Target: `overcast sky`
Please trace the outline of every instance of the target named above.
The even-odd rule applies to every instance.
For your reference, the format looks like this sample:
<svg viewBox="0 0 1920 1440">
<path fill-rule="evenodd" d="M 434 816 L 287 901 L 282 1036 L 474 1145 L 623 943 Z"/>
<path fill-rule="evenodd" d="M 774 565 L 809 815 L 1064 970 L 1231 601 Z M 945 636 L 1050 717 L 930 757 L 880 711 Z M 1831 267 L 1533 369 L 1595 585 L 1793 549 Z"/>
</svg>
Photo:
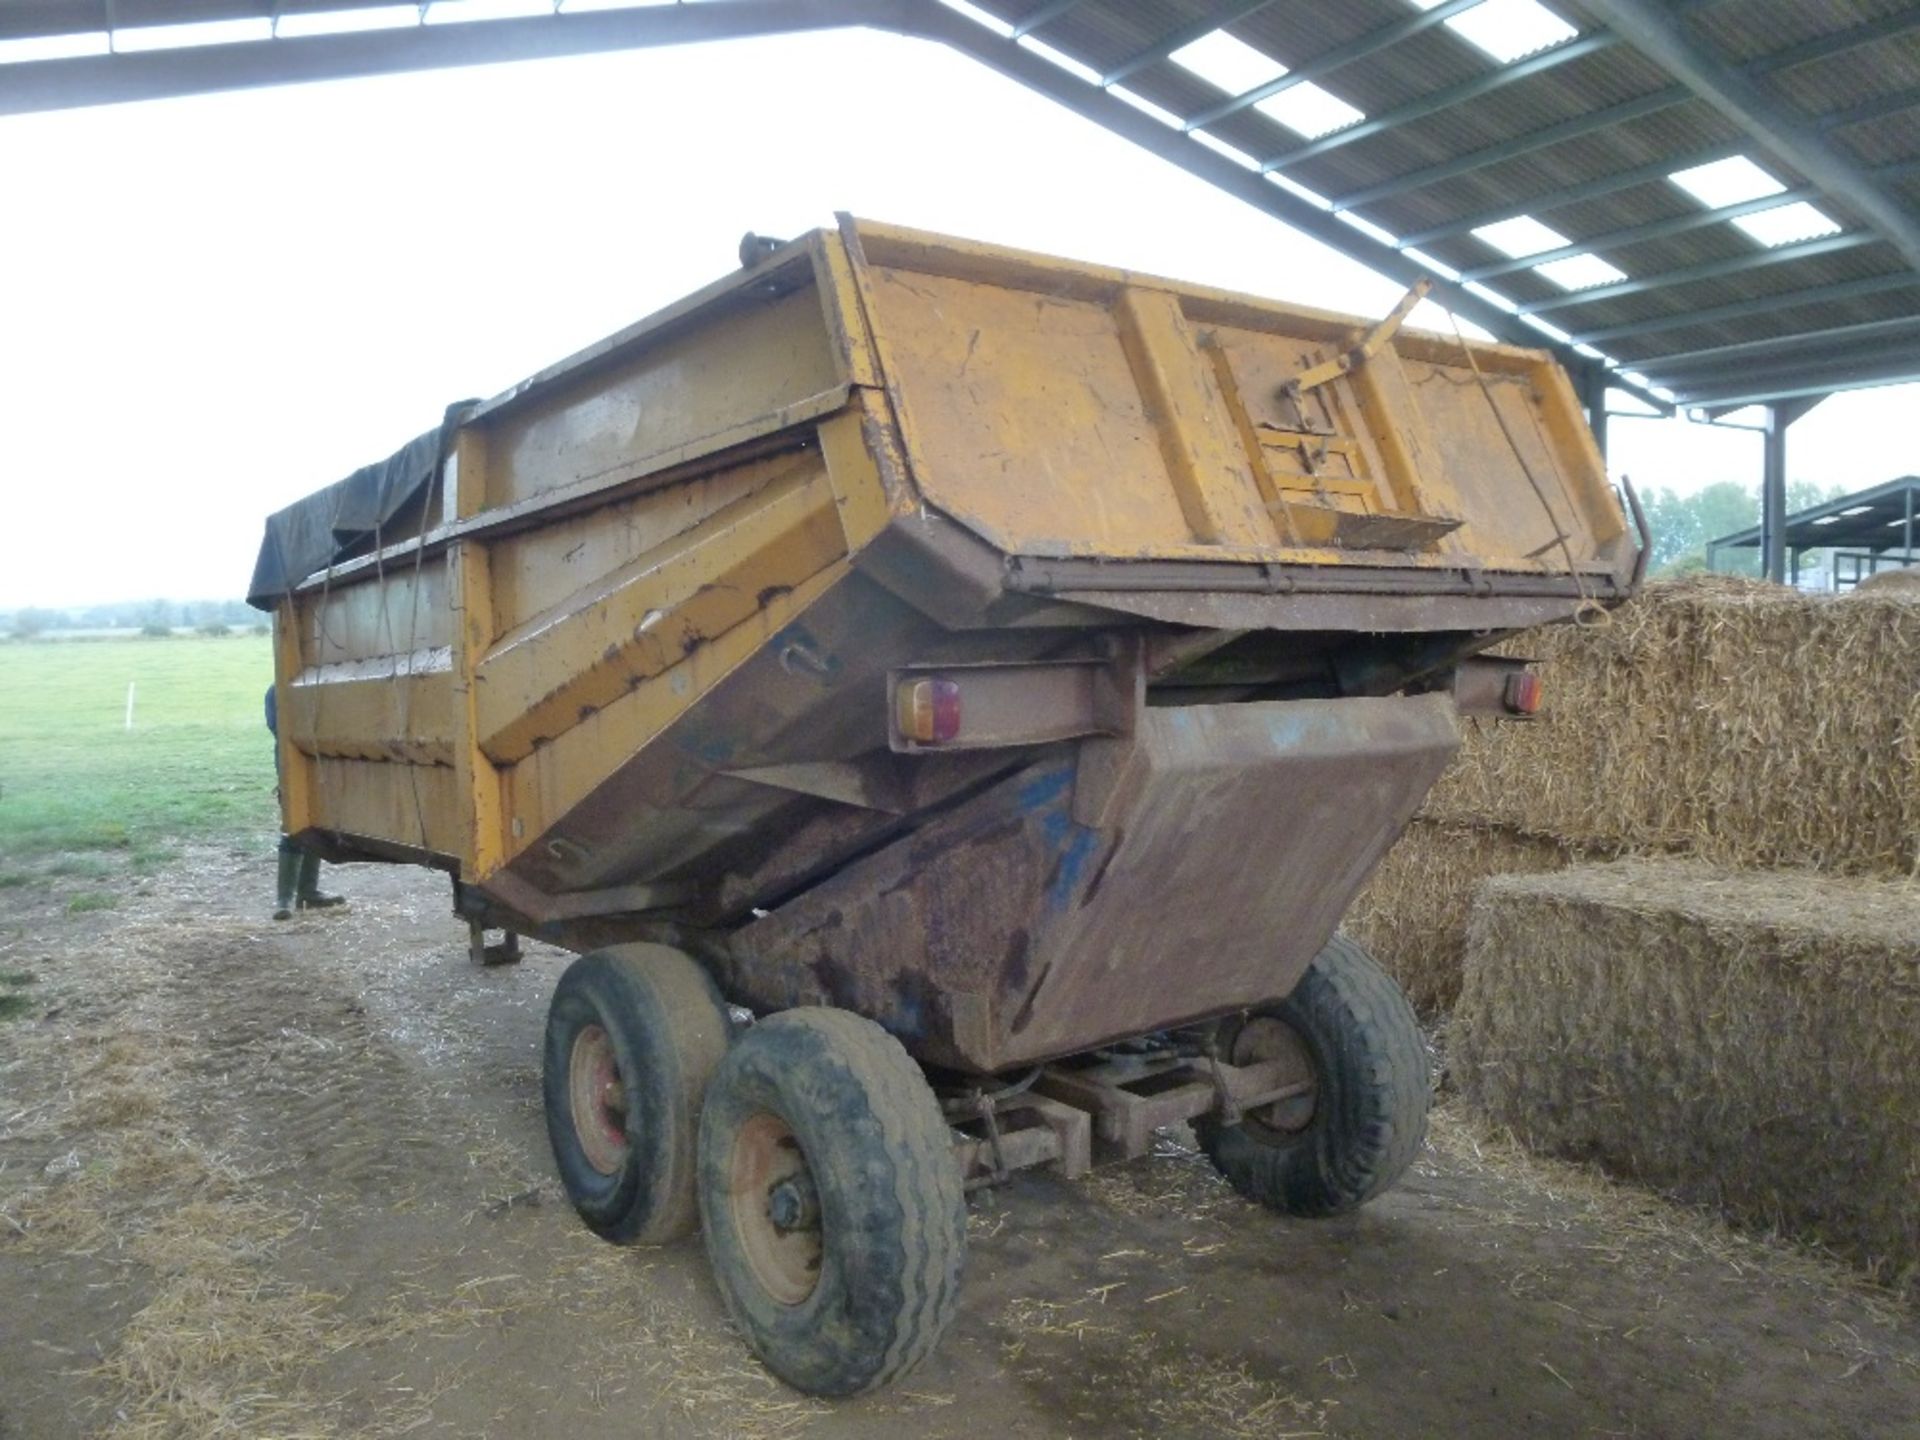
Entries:
<svg viewBox="0 0 1920 1440">
<path fill-rule="evenodd" d="M 788 235 L 828 222 L 836 209 L 1377 316 L 1400 288 L 1055 106 L 930 43 L 848 32 L 294 87 L 0 120 L 0 397 L 0 606 L 234 596 L 246 587 L 264 515 L 428 429 L 450 399 L 490 393 L 731 269 L 742 232 Z M 1917 469 L 1903 425 L 1913 386 L 1830 400 L 1792 430 L 1793 476 L 1855 487 Z M 1758 439 L 1669 422 L 1615 421 L 1612 462 L 1643 487 L 1758 479 Z"/>
</svg>

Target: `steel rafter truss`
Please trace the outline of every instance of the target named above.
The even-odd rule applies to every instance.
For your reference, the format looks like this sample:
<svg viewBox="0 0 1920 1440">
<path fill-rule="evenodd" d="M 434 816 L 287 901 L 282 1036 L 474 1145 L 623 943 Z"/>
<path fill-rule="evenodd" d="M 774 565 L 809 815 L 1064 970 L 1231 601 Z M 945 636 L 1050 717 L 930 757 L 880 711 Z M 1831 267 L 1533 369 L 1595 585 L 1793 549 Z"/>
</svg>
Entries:
<svg viewBox="0 0 1920 1440">
<path fill-rule="evenodd" d="M 279 34 L 282 19 L 365 8 L 381 0 L 160 0 L 137 7 L 108 0 L 0 0 L 0 44 L 102 31 L 110 53 L 0 63 L 0 114 L 442 67 L 861 26 L 937 41 L 979 61 L 1403 284 L 1440 270 L 1435 298 L 1504 340 L 1556 349 L 1594 395 L 1597 377 L 1664 410 L 1672 407 L 1655 388 L 1668 385 L 1691 402 L 1715 403 L 1736 389 L 1783 399 L 1920 374 L 1920 338 L 1906 322 L 1860 321 L 1800 337 L 1788 332 L 1766 353 L 1739 345 L 1621 364 L 1596 347 L 1832 299 L 1886 296 L 1920 285 L 1920 222 L 1890 186 L 1917 168 L 1911 160 L 1866 167 L 1835 143 L 1838 131 L 1902 113 L 1920 100 L 1920 90 L 1850 101 L 1808 120 L 1776 98 L 1766 78 L 1920 27 L 1917 6 L 1732 66 L 1715 57 L 1689 30 L 1689 15 L 1707 5 L 1638 0 L 1581 0 L 1595 24 L 1547 49 L 1276 154 L 1238 159 L 1215 148 L 1205 130 L 1271 97 L 1388 50 L 1470 9 L 1477 0 L 1446 0 L 1363 33 L 1254 88 L 1189 115 L 1150 114 L 1112 90 L 1197 39 L 1274 4 L 1277 0 L 1216 0 L 1205 16 L 1145 44 L 1104 72 L 1038 42 L 1042 30 L 1092 0 L 1038 0 L 1012 22 L 930 0 L 728 0 L 568 13 L 558 0 L 551 14 L 315 34 Z M 1632 47 L 1670 80 L 1646 94 L 1320 202 L 1283 180 L 1282 172 L 1612 47 Z M 1360 218 L 1364 207 L 1694 101 L 1711 105 L 1748 137 L 1573 184 L 1395 239 Z M 1618 228 L 1544 254 L 1452 272 L 1421 249 L 1520 214 L 1541 215 L 1752 149 L 1807 178 L 1787 193 Z M 1798 200 L 1823 200 L 1861 224 L 1841 234 L 1507 307 L 1483 284 L 1548 262 L 1673 236 Z M 1581 326 L 1577 317 L 1592 306 L 1657 289 L 1684 297 L 1688 286 L 1872 244 L 1888 246 L 1904 265 L 1896 272 L 1651 317 L 1638 323 Z M 259 26 L 261 38 L 112 53 L 113 35 L 221 21 Z M 1572 337 L 1559 343 L 1528 317 L 1548 315 Z"/>
</svg>

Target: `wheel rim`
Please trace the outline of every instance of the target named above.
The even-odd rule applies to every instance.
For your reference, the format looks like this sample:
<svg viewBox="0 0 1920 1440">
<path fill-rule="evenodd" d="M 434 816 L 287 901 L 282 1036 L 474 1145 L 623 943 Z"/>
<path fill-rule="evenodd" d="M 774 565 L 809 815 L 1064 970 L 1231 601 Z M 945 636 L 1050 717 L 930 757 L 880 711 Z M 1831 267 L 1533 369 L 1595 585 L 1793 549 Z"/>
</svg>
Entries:
<svg viewBox="0 0 1920 1440">
<path fill-rule="evenodd" d="M 569 1067 L 569 1094 L 573 1127 L 586 1160 L 597 1171 L 610 1176 L 622 1169 L 630 1149 L 627 1134 L 628 1106 L 611 1037 L 602 1025 L 588 1024 L 576 1034 L 571 1049 Z"/>
<path fill-rule="evenodd" d="M 825 1239 L 817 1194 L 803 1151 L 788 1125 L 776 1115 L 762 1110 L 749 1117 L 736 1134 L 731 1157 L 728 1198 L 730 1216 L 755 1279 L 771 1299 L 791 1307 L 805 1301 L 818 1285 Z"/>
<path fill-rule="evenodd" d="M 1317 1073 L 1311 1052 L 1295 1029 L 1274 1016 L 1253 1016 L 1244 1023 L 1236 1035 L 1231 1048 L 1231 1062 L 1239 1066 L 1276 1061 L 1285 1063 L 1281 1084 L 1303 1083 L 1309 1087 L 1304 1092 L 1245 1112 L 1246 1121 L 1283 1137 L 1297 1134 L 1310 1126 L 1316 1109 Z"/>
</svg>

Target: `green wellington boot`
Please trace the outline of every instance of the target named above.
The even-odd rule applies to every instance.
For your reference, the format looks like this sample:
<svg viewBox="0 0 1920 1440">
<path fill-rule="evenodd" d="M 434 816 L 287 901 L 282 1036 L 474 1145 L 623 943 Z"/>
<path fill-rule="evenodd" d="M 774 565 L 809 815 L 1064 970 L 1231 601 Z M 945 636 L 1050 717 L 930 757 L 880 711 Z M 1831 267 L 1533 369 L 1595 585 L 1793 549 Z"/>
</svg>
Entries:
<svg viewBox="0 0 1920 1440">
<path fill-rule="evenodd" d="M 272 919 L 284 922 L 292 917 L 301 867 L 304 858 L 300 853 L 282 848 L 278 854 L 278 864 L 276 904 Z"/>
<path fill-rule="evenodd" d="M 319 856 L 308 854 L 301 856 L 297 901 L 301 909 L 319 909 L 346 905 L 346 899 L 341 896 L 321 893 L 318 888 L 321 863 Z"/>
</svg>

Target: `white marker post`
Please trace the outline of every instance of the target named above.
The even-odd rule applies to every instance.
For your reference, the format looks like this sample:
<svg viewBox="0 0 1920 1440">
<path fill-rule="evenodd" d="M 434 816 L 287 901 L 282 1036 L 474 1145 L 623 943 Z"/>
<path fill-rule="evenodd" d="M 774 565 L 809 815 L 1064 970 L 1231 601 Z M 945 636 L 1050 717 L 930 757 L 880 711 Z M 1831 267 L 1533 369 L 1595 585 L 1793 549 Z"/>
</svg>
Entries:
<svg viewBox="0 0 1920 1440">
<path fill-rule="evenodd" d="M 125 729 L 130 732 L 134 726 L 135 698 L 135 682 L 130 680 L 127 693 L 125 717 Z"/>
</svg>

